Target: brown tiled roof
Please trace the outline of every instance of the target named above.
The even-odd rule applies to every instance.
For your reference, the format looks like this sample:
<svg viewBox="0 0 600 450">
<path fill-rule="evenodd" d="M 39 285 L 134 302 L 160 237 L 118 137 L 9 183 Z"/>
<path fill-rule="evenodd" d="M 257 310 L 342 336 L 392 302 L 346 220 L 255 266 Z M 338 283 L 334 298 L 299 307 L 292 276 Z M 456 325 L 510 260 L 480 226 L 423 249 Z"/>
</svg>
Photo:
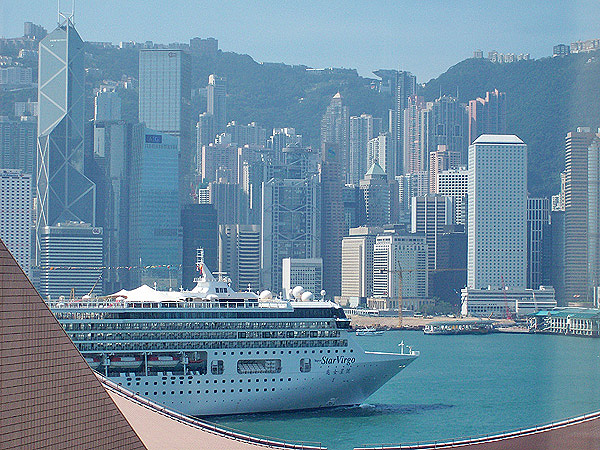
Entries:
<svg viewBox="0 0 600 450">
<path fill-rule="evenodd" d="M 9 252 L 0 239 L 0 449 L 38 450 L 42 449 L 79 450 L 142 450 L 147 449 L 112 400 Z"/>
</svg>

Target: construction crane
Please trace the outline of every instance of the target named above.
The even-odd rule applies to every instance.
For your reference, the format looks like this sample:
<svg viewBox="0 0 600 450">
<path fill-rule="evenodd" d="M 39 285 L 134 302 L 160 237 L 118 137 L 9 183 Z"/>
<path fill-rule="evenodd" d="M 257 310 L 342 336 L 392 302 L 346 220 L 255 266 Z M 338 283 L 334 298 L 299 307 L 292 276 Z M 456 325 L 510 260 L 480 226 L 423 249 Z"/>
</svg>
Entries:
<svg viewBox="0 0 600 450">
<path fill-rule="evenodd" d="M 380 273 L 397 274 L 398 276 L 398 325 L 401 329 L 403 323 L 402 316 L 402 307 L 403 303 L 402 292 L 402 269 L 401 267 L 398 269 L 391 270 L 387 269 L 380 269 Z M 390 293 L 391 289 L 388 288 L 388 295 L 392 294 Z M 412 270 L 407 270 L 410 271 Z"/>
</svg>

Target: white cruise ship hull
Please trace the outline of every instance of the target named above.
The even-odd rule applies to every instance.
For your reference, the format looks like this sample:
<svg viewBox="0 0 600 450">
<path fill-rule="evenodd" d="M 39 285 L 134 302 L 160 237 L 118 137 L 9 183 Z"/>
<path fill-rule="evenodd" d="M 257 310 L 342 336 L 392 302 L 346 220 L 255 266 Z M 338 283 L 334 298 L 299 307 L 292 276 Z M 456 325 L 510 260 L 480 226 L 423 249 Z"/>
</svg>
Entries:
<svg viewBox="0 0 600 450">
<path fill-rule="evenodd" d="M 345 360 L 334 353 L 319 353 L 320 358 L 313 360 L 311 372 L 301 374 L 296 367 L 299 354 L 288 355 L 282 362 L 282 372 L 277 374 L 269 373 L 241 375 L 237 373 L 226 373 L 219 375 L 189 373 L 184 375 L 167 372 L 148 376 L 136 374 L 108 377 L 113 381 L 151 400 L 188 415 L 197 416 L 224 415 L 308 409 L 360 404 L 417 357 L 416 356 L 387 353 L 365 352 L 358 349 Z M 234 367 L 239 355 L 235 352 L 224 365 Z"/>
</svg>

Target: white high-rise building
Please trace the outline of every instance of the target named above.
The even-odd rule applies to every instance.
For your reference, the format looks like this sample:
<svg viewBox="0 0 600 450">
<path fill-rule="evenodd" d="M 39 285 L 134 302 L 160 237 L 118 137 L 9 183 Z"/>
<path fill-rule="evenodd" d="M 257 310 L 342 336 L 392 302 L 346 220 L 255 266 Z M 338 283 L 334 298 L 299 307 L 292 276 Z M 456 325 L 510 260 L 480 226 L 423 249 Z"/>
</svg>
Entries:
<svg viewBox="0 0 600 450">
<path fill-rule="evenodd" d="M 437 187 L 435 193 L 446 196 L 452 197 L 454 201 L 454 223 L 464 225 L 466 224 L 467 213 L 466 208 L 467 203 L 468 181 L 468 177 L 469 171 L 465 168 L 458 168 L 440 171 L 437 175 Z"/>
<path fill-rule="evenodd" d="M 40 295 L 44 298 L 50 298 L 55 300 L 62 296 L 69 298 L 72 292 L 76 296 L 95 294 L 102 295 L 102 284 L 100 280 L 103 269 L 103 229 L 79 222 L 67 222 L 43 228 L 40 238 L 41 242 L 38 289 Z"/>
<path fill-rule="evenodd" d="M 312 293 L 315 298 L 320 298 L 323 282 L 323 258 L 283 258 L 282 263 L 282 287 L 284 295 L 288 298 L 292 299 L 291 291 L 297 286 L 302 286 L 304 290 Z"/>
<path fill-rule="evenodd" d="M 374 117 L 365 113 L 360 116 L 354 116 L 350 117 L 349 161 L 349 165 L 350 169 L 348 181 L 351 184 L 358 184 L 370 166 L 367 161 L 367 155 L 368 141 L 379 135 L 382 125 L 382 118 L 372 118 Z"/>
<path fill-rule="evenodd" d="M 0 237 L 25 273 L 30 276 L 32 223 L 32 175 L 24 173 L 20 170 L 6 169 L 0 169 Z"/>
<path fill-rule="evenodd" d="M 342 287 L 341 295 L 345 303 L 354 306 L 366 303 L 366 298 L 373 295 L 373 252 L 377 234 L 383 233 L 383 229 L 378 227 L 358 227 L 349 229 L 349 236 L 344 237 L 342 243 Z"/>
<path fill-rule="evenodd" d="M 401 286 L 403 299 L 424 299 L 428 297 L 427 243 L 424 235 L 408 234 L 400 234 L 393 231 L 381 234 L 377 236 L 374 248 L 373 265 L 373 297 L 386 298 L 392 300 L 389 304 L 394 308 L 398 307 L 397 302 L 400 284 Z"/>
<path fill-rule="evenodd" d="M 367 167 L 371 167 L 376 163 L 391 177 L 389 174 L 393 173 L 394 167 L 394 163 L 393 142 L 389 133 L 383 133 L 378 136 L 368 141 L 367 152 Z"/>
<path fill-rule="evenodd" d="M 527 146 L 515 135 L 484 135 L 477 138 L 469 148 L 468 221 L 468 269 L 467 286 L 476 289 L 504 286 L 512 288 L 525 288 L 527 267 Z"/>
</svg>

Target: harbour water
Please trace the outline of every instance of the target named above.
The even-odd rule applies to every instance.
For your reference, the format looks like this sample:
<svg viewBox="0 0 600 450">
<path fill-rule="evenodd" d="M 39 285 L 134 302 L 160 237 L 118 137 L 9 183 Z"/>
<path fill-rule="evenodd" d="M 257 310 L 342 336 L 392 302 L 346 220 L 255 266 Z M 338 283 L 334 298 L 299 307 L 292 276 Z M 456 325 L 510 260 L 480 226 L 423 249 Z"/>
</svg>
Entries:
<svg viewBox="0 0 600 450">
<path fill-rule="evenodd" d="M 582 414 L 600 409 L 600 339 L 543 335 L 506 334 L 438 336 L 415 331 L 388 331 L 382 335 L 357 337 L 365 350 L 398 351 L 398 344 L 402 341 L 421 352 L 420 358 L 385 385 L 359 407 L 211 418 L 214 423 L 251 433 L 285 439 L 320 442 L 331 450 L 345 450 L 364 445 L 442 440 L 468 436 L 490 434 L 532 426 Z"/>
</svg>

